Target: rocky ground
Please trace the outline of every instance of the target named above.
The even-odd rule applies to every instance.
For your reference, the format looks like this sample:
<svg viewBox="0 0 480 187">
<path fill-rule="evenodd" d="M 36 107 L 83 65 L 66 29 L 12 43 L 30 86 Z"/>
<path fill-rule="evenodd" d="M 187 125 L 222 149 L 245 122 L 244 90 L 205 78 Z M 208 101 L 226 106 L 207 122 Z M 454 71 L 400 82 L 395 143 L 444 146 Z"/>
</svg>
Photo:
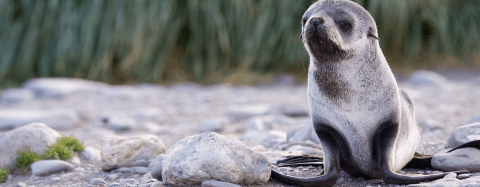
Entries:
<svg viewBox="0 0 480 187">
<path fill-rule="evenodd" d="M 0 99 L 0 140 L 4 142 L 5 134 L 33 122 L 42 122 L 63 136 L 76 136 L 91 152 L 78 154 L 76 161 L 70 160 L 64 171 L 46 175 L 34 175 L 33 167 L 26 175 L 9 175 L 6 183 L 1 183 L 0 186 L 152 186 L 162 186 L 166 184 L 154 178 L 154 156 L 146 157 L 147 162 L 134 165 L 118 165 L 106 170 L 104 160 L 100 160 L 99 155 L 106 156 L 106 145 L 118 145 L 114 143 L 109 144 L 105 142 L 105 137 L 142 137 L 146 134 L 155 135 L 153 142 L 168 149 L 183 138 L 210 132 L 215 132 L 241 141 L 252 150 L 258 151 L 272 162 L 286 155 L 300 154 L 323 155 L 316 135 L 311 134 L 306 89 L 307 85 L 295 85 L 287 79 L 276 84 L 260 86 L 241 86 L 223 85 L 203 86 L 191 83 L 184 83 L 166 87 L 157 85 L 143 84 L 128 86 L 113 86 L 89 81 L 58 79 L 33 79 L 18 88 L 3 90 Z M 399 80 L 399 86 L 407 91 L 414 98 L 417 124 L 421 133 L 421 141 L 418 152 L 426 154 L 436 154 L 447 148 L 462 142 L 480 139 L 480 125 L 468 127 L 455 139 L 449 138 L 457 127 L 480 121 L 480 77 L 458 80 L 450 79 L 429 71 L 418 71 L 408 78 Z M 471 174 L 457 175 L 452 174 L 441 180 L 408 186 L 480 186 L 480 173 L 472 172 Z M 388 185 L 377 179 L 353 178 L 342 172 L 335 186 L 402 186 L 400 185 Z M 279 169 L 288 173 L 296 173 L 300 176 L 315 176 L 320 169 L 311 167 L 304 167 L 293 169 Z M 439 169 L 403 169 L 400 173 L 415 175 L 442 173 Z M 270 179 L 266 184 L 257 186 L 289 186 Z M 213 183 L 201 186 L 224 186 L 228 184 L 217 184 Z M 467 157 L 477 153 L 466 152 Z M 6 151 L 2 145 L 0 152 Z M 475 167 L 480 168 L 480 162 Z"/>
</svg>

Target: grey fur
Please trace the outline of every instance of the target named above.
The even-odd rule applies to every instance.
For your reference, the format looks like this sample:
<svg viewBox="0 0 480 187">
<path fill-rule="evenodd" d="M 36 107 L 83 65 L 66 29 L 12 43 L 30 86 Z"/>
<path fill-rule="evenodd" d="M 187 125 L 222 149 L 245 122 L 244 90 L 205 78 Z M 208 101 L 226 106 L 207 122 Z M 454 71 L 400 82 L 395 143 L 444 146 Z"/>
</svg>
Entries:
<svg viewBox="0 0 480 187">
<path fill-rule="evenodd" d="M 345 139 L 346 145 L 344 152 L 350 152 L 351 156 L 349 163 L 351 168 L 343 168 L 347 173 L 375 178 L 382 178 L 376 159 L 377 155 L 373 155 L 375 148 L 372 143 L 375 138 L 377 130 L 382 128 L 386 121 L 394 121 L 399 123 L 397 135 L 388 159 L 391 171 L 397 171 L 404 167 L 413 157 L 419 142 L 419 133 L 415 124 L 413 102 L 406 92 L 399 90 L 394 76 L 379 46 L 376 24 L 368 12 L 357 4 L 346 0 L 322 0 L 311 5 L 304 15 L 305 24 L 302 21 L 302 33 L 301 37 L 305 48 L 310 56 L 308 79 L 308 96 L 311 114 L 315 129 L 317 133 L 323 129 L 332 128 L 339 132 Z M 327 143 L 324 143 L 323 137 L 319 136 L 324 147 L 325 169 L 328 170 L 330 152 Z M 339 25 L 342 20 L 351 23 L 350 30 L 343 31 Z M 313 25 L 314 20 L 324 24 L 317 26 Z"/>
</svg>

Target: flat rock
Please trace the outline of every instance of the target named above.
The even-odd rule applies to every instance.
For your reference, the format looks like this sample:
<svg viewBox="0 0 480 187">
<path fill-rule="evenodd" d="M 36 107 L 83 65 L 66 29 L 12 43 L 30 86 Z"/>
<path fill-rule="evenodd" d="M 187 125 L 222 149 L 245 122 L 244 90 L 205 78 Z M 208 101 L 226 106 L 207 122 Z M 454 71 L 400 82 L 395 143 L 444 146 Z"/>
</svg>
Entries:
<svg viewBox="0 0 480 187">
<path fill-rule="evenodd" d="M 13 164 L 18 152 L 21 151 L 27 146 L 29 147 L 31 151 L 35 152 L 40 155 L 44 153 L 49 147 L 48 146 L 52 145 L 56 142 L 57 138 L 60 138 L 61 136 L 58 132 L 41 123 L 32 123 L 16 129 L 6 132 L 0 133 L 0 166 L 4 166 L 11 167 Z"/>
<path fill-rule="evenodd" d="M 476 140 L 480 140 L 480 123 L 472 123 L 474 124 L 470 124 L 456 128 L 452 133 L 449 138 L 446 145 L 447 148 L 453 148 L 468 142 Z"/>
<path fill-rule="evenodd" d="M 81 91 L 92 92 L 97 92 L 103 89 L 109 85 L 103 83 L 86 80 L 70 78 L 37 78 L 35 79 L 31 79 L 26 82 L 22 85 L 22 88 L 28 89 L 34 92 L 37 98 L 62 98 L 77 92 L 83 92 Z"/>
<path fill-rule="evenodd" d="M 41 160 L 33 163 L 30 168 L 31 168 L 32 172 L 33 175 L 42 176 L 49 175 L 54 173 L 58 173 L 63 171 L 67 171 L 73 169 L 74 167 L 73 165 L 67 162 L 60 160 Z"/>
<path fill-rule="evenodd" d="M 104 185 L 106 184 L 105 180 L 104 180 L 100 178 L 93 178 L 92 180 L 91 178 L 90 184 L 95 185 Z"/>
<path fill-rule="evenodd" d="M 480 150 L 473 148 L 463 148 L 455 150 L 449 153 L 440 153 L 433 156 L 431 163 L 433 168 L 438 170 L 445 171 L 450 171 L 467 170 L 471 172 L 475 172 L 480 171 Z"/>
<path fill-rule="evenodd" d="M 233 183 L 224 182 L 213 180 L 207 180 L 209 181 L 204 181 L 201 185 L 201 187 L 241 187 L 240 185 L 232 184 Z"/>
<path fill-rule="evenodd" d="M 82 150 L 81 155 L 87 159 L 89 161 L 93 163 L 100 163 L 101 161 L 101 154 L 100 150 L 94 148 L 89 146 L 85 146 L 83 152 Z"/>
<path fill-rule="evenodd" d="M 163 167 L 162 176 L 166 185 L 181 186 L 188 186 L 201 185 L 202 181 L 213 180 L 218 180 L 231 183 L 247 185 L 264 184 L 268 181 L 270 177 L 271 167 L 266 157 L 258 152 L 252 150 L 238 140 L 212 132 L 188 137 L 178 141 L 168 150 L 162 163 Z"/>
<path fill-rule="evenodd" d="M 1 91 L 0 100 L 0 102 L 22 102 L 31 100 L 35 98 L 35 96 L 33 92 L 31 90 L 18 88 L 8 88 Z"/>
<path fill-rule="evenodd" d="M 102 148 L 101 155 L 102 159 L 102 163 L 101 165 L 103 170 L 111 170 L 117 168 L 125 167 L 129 167 L 144 166 L 143 161 L 146 161 L 148 167 L 148 161 L 154 158 L 160 154 L 165 153 L 165 146 L 162 140 L 155 135 L 145 134 L 146 135 L 132 136 L 130 137 L 112 136 L 103 137 L 101 142 Z"/>
<path fill-rule="evenodd" d="M 80 117 L 77 112 L 71 109 L 65 108 L 57 108 L 59 109 L 47 110 L 46 111 L 40 110 L 11 109 L 7 110 L 0 110 L 0 129 L 12 129 L 20 127 L 30 123 L 37 122 L 43 123 L 52 128 L 57 130 L 61 130 L 70 129 L 76 124 L 80 121 Z"/>
<path fill-rule="evenodd" d="M 411 75 L 408 81 L 409 83 L 413 85 L 420 86 L 429 85 L 442 86 L 448 82 L 448 80 L 443 76 L 437 73 L 431 71 L 425 70 L 418 70 Z"/>
</svg>

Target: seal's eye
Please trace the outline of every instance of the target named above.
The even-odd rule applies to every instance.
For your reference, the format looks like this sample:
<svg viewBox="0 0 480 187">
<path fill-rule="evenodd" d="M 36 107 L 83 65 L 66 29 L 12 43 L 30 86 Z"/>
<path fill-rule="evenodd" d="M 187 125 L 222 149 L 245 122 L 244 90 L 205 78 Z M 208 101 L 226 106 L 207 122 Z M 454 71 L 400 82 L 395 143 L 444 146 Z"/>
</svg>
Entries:
<svg viewBox="0 0 480 187">
<path fill-rule="evenodd" d="M 341 31 L 347 31 L 351 28 L 351 24 L 347 21 L 339 21 L 338 23 L 339 27 L 343 30 Z"/>
<path fill-rule="evenodd" d="M 302 24 L 305 25 L 308 20 L 309 19 L 305 17 L 305 18 L 302 19 Z"/>
</svg>

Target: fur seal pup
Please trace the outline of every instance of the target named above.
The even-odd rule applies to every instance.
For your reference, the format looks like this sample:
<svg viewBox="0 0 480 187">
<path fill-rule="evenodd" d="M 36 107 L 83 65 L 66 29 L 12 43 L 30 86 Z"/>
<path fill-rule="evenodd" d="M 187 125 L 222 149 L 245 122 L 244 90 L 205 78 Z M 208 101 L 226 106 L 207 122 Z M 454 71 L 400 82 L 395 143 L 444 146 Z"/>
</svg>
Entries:
<svg viewBox="0 0 480 187">
<path fill-rule="evenodd" d="M 415 122 L 413 101 L 407 93 L 399 88 L 391 70 L 379 46 L 376 24 L 373 18 L 363 7 L 349 0 L 319 0 L 309 7 L 302 17 L 302 32 L 300 36 L 306 50 L 310 57 L 308 76 L 308 98 L 314 129 L 321 141 L 324 153 L 324 175 L 314 178 L 297 178 L 284 175 L 272 170 L 272 178 L 290 184 L 302 186 L 332 186 L 339 176 L 340 168 L 353 177 L 381 178 L 385 183 L 410 184 L 443 178 L 447 173 L 419 176 L 407 176 L 396 173 L 406 165 L 413 158 L 419 142 L 420 136 Z"/>
</svg>

